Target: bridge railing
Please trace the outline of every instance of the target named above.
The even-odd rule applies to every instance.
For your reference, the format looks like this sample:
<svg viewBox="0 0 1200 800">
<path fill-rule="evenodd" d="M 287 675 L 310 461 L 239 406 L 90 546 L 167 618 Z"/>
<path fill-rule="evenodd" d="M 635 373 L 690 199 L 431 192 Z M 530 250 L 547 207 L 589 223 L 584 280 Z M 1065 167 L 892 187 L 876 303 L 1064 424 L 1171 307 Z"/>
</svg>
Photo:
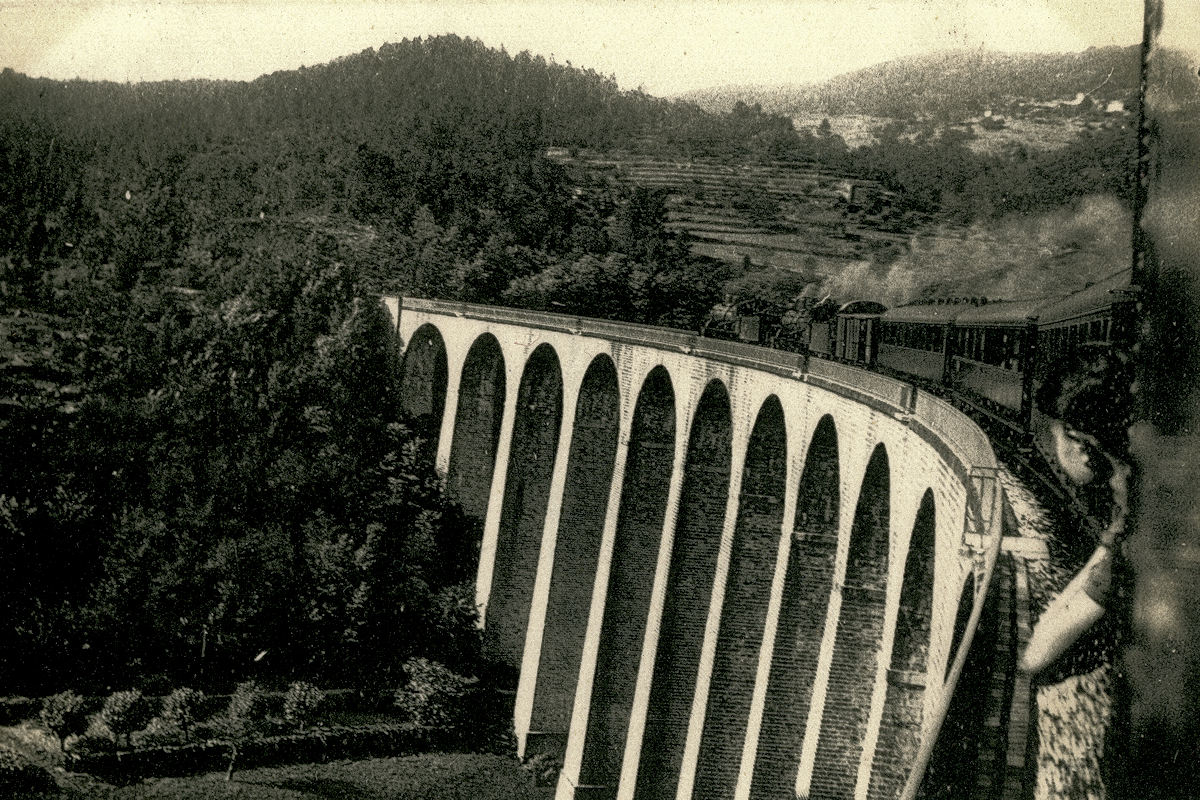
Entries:
<svg viewBox="0 0 1200 800">
<path fill-rule="evenodd" d="M 808 380 L 834 390 L 844 388 L 869 395 L 902 410 L 910 409 L 913 391 L 909 384 L 858 368 L 827 360 L 811 358 L 805 368 L 805 358 L 800 354 L 738 342 L 704 337 L 690 331 L 556 313 L 473 304 L 411 298 L 402 298 L 402 309 L 454 316 L 462 316 L 480 320 L 604 338 L 611 341 L 678 351 L 718 361 Z"/>
<path fill-rule="evenodd" d="M 932 431 L 956 453 L 966 465 L 993 469 L 998 466 L 990 441 L 985 433 L 965 414 L 948 402 L 926 391 L 917 392 L 912 414 Z"/>
<path fill-rule="evenodd" d="M 809 375 L 819 378 L 823 378 L 838 385 L 853 388 L 884 400 L 904 411 L 910 408 L 913 395 L 913 387 L 904 382 L 860 368 L 822 358 L 810 358 L 808 366 Z"/>
<path fill-rule="evenodd" d="M 785 375 L 833 390 L 871 396 L 916 419 L 936 436 L 960 459 L 969 472 L 963 535 L 985 546 L 984 563 L 967 626 L 952 660 L 941 694 L 925 728 L 925 734 L 900 800 L 912 800 L 918 793 L 976 632 L 1001 546 L 1004 496 L 997 477 L 998 462 L 986 434 L 964 414 L 949 403 L 900 380 L 823 358 L 805 358 L 798 354 L 736 342 L 708 338 L 689 331 L 548 312 L 414 298 L 400 298 L 400 313 L 407 310 L 598 337 L 611 341 L 677 351 L 722 362 Z"/>
</svg>

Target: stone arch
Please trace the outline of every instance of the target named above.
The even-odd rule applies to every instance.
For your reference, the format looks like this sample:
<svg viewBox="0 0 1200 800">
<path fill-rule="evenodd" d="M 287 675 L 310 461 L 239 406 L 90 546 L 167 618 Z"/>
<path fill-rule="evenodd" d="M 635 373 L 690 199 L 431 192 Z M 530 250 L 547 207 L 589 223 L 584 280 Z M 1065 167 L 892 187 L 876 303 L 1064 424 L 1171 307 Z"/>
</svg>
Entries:
<svg viewBox="0 0 1200 800">
<path fill-rule="evenodd" d="M 563 757 L 582 654 L 617 445 L 620 411 L 617 374 L 611 358 L 601 353 L 592 361 L 583 379 L 576 408 L 552 572 L 531 719 L 531 735 L 526 748 Z"/>
<path fill-rule="evenodd" d="M 632 706 L 656 565 L 663 530 L 675 450 L 676 405 L 673 385 L 666 369 L 660 366 L 651 371 L 641 386 L 634 410 L 598 652 L 580 772 L 581 783 L 615 789 L 619 776 Z"/>
<path fill-rule="evenodd" d="M 751 797 L 767 800 L 793 795 L 797 772 L 833 580 L 839 528 L 840 486 L 837 431 L 832 416 L 822 416 L 810 441 L 800 479 L 793 534 L 791 538 L 785 582 L 752 781 Z"/>
<path fill-rule="evenodd" d="M 481 525 L 486 514 L 497 453 L 506 392 L 506 383 L 504 357 L 498 341 L 489 333 L 484 333 L 473 342 L 464 361 L 460 382 L 447 479 L 447 492 L 461 504 L 466 512 L 477 519 Z"/>
<path fill-rule="evenodd" d="M 848 557 L 842 592 L 842 600 L 829 672 L 828 687 L 817 746 L 811 795 L 825 797 L 849 797 L 853 795 L 869 717 L 884 629 L 884 624 L 890 520 L 890 484 L 888 458 L 884 445 L 878 444 L 873 451 L 864 475 L 850 534 Z"/>
<path fill-rule="evenodd" d="M 914 524 L 906 557 L 879 741 L 874 755 L 868 798 L 894 798 L 899 795 L 921 741 L 931 628 L 932 624 L 936 527 L 934 497 L 930 489 L 924 493 Z"/>
<path fill-rule="evenodd" d="M 989 603 L 985 606 L 962 673 L 952 696 L 947 714 L 940 731 L 918 797 L 945 800 L 969 796 L 977 785 L 981 768 L 980 749 L 984 742 L 986 720 L 983 711 L 987 706 L 991 674 L 993 669 L 995 620 L 989 617 Z M 965 634 L 968 621 L 975 601 L 976 583 L 973 575 L 968 575 L 960 595 L 952 644 L 947 667 L 948 673 Z"/>
<path fill-rule="evenodd" d="M 427 441 L 431 452 L 436 452 L 444 411 L 448 378 L 447 352 L 443 338 L 435 325 L 427 323 L 422 325 L 413 333 L 405 350 L 401 370 L 400 404 L 402 412 L 415 429 L 415 433 Z"/>
<path fill-rule="evenodd" d="M 734 536 L 701 744 L 694 794 L 698 797 L 732 797 L 735 791 L 756 676 L 783 517 L 787 459 L 787 443 L 785 419 L 779 399 L 772 395 L 763 403 L 750 436 L 745 458 Z"/>
<path fill-rule="evenodd" d="M 640 798 L 674 798 L 676 794 L 691 711 L 727 504 L 732 454 L 732 418 L 728 391 L 718 379 L 708 383 L 699 403 L 691 427 L 661 623 L 659 633 L 644 736 L 639 763 L 636 794 Z"/>
<path fill-rule="evenodd" d="M 557 355 L 551 346 L 543 343 L 532 353 L 526 363 L 518 392 L 497 541 L 494 572 L 488 602 L 484 637 L 485 655 L 490 659 L 516 668 L 520 668 L 561 425 L 563 397 L 562 373 Z"/>
</svg>

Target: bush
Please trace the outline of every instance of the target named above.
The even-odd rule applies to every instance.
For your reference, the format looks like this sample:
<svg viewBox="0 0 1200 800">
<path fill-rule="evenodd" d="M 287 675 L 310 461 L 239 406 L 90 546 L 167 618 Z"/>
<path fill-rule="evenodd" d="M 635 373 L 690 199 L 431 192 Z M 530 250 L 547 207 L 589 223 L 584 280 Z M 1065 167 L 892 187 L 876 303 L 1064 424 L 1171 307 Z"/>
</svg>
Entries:
<svg viewBox="0 0 1200 800">
<path fill-rule="evenodd" d="M 543 787 L 555 785 L 562 767 L 562 763 L 550 753 L 538 753 L 525 760 L 522 767 L 532 775 L 536 786 Z"/>
<path fill-rule="evenodd" d="M 84 698 L 70 690 L 45 698 L 39 717 L 43 725 L 59 739 L 61 750 L 65 752 L 65 741 L 68 736 L 82 734 L 86 729 L 88 722 Z"/>
<path fill-rule="evenodd" d="M 205 701 L 205 693 L 185 687 L 175 690 L 164 699 L 161 715 L 163 721 L 179 728 L 182 732 L 185 741 L 190 741 L 192 729 L 198 720 Z"/>
<path fill-rule="evenodd" d="M 152 718 L 144 729 L 134 734 L 131 739 L 133 746 L 139 749 L 181 744 L 184 740 L 184 733 L 181 726 L 160 716 Z"/>
<path fill-rule="evenodd" d="M 123 736 L 127 747 L 131 745 L 131 734 L 145 728 L 153 715 L 153 709 L 150 702 L 137 690 L 114 692 L 107 698 L 100 712 L 100 720 L 117 737 Z"/>
<path fill-rule="evenodd" d="M 231 696 L 225 715 L 226 719 L 237 720 L 243 723 L 260 723 L 265 719 L 267 712 L 267 698 L 265 694 L 254 680 L 239 683 Z"/>
<path fill-rule="evenodd" d="M 103 721 L 98 713 L 89 717 L 87 728 L 81 736 L 72 742 L 72 753 L 77 756 L 83 756 L 92 754 L 114 752 L 117 748 L 116 737 Z"/>
<path fill-rule="evenodd" d="M 458 730 L 464 727 L 468 719 L 468 701 L 472 688 L 477 682 L 476 678 L 459 675 L 442 664 L 423 658 L 414 658 L 405 663 L 404 668 L 408 678 L 408 684 L 395 692 L 394 705 L 417 725 Z"/>
<path fill-rule="evenodd" d="M 315 685 L 301 681 L 292 683 L 284 699 L 283 714 L 285 720 L 298 726 L 299 730 L 303 731 L 325 699 L 324 693 Z"/>
<path fill-rule="evenodd" d="M 30 793 L 54 792 L 58 788 L 51 776 L 44 770 L 31 763 L 14 751 L 0 746 L 0 792 L 3 796 L 12 797 Z"/>
</svg>

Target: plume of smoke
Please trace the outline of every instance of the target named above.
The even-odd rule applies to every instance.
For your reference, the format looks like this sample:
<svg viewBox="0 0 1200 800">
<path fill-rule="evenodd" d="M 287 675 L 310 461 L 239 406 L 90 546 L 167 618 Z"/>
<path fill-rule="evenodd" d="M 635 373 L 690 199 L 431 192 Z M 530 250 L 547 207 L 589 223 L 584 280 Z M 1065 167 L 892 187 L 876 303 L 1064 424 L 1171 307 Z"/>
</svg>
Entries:
<svg viewBox="0 0 1200 800">
<path fill-rule="evenodd" d="M 890 263 L 855 262 L 827 280 L 821 289 L 839 299 L 873 299 L 890 306 L 928 298 L 973 296 L 994 299 L 1022 299 L 1067 293 L 1130 265 L 1131 217 L 1129 211 L 1112 196 L 1088 196 L 1069 206 L 1036 215 L 1014 215 L 975 224 L 967 228 L 941 229 L 934 234 L 914 237 L 907 252 Z"/>
</svg>

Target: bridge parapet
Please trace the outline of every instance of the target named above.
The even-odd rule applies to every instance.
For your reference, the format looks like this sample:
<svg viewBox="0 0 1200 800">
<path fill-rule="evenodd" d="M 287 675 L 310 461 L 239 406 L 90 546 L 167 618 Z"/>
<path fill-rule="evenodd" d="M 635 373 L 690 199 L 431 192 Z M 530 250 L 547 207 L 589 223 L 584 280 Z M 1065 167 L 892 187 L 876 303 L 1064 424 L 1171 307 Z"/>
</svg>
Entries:
<svg viewBox="0 0 1200 800">
<path fill-rule="evenodd" d="M 406 395 L 440 421 L 438 465 L 464 504 L 485 519 L 476 594 L 491 652 L 521 670 L 515 719 L 521 753 L 547 752 L 564 762 L 557 797 L 658 795 L 768 797 L 785 788 L 807 796 L 897 797 L 909 767 L 919 765 L 908 791 L 915 791 L 980 618 L 999 544 L 1002 498 L 991 445 L 978 427 L 952 406 L 901 381 L 844 364 L 666 329 L 569 315 L 409 298 L 384 299 L 406 348 Z M 881 576 L 870 592 L 846 586 L 848 573 Z M 849 683 L 830 673 L 851 664 L 865 676 Z M 653 492 L 635 482 L 656 474 L 663 480 Z M 923 675 L 896 689 L 888 675 Z M 799 574 L 828 583 L 801 589 Z M 824 623 L 796 628 L 805 614 Z M 744 664 L 740 678 L 730 678 L 732 663 Z M 893 665 L 893 646 L 909 661 Z M 805 678 L 783 681 L 789 669 Z"/>
</svg>

